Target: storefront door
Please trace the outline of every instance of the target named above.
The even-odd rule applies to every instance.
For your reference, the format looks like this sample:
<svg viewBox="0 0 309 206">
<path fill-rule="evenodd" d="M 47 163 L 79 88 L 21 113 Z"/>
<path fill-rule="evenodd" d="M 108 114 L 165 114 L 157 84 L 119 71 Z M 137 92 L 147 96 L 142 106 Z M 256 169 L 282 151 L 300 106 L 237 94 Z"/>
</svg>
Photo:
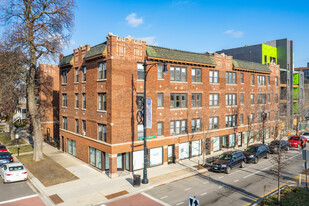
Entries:
<svg viewBox="0 0 309 206">
<path fill-rule="evenodd" d="M 174 145 L 169 145 L 168 148 L 168 163 L 174 163 Z"/>
</svg>

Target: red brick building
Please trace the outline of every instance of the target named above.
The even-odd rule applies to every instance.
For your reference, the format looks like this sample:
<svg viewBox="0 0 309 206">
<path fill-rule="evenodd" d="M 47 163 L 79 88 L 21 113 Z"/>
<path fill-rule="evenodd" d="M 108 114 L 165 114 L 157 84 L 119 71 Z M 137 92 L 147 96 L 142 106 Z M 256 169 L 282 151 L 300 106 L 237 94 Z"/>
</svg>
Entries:
<svg viewBox="0 0 309 206">
<path fill-rule="evenodd" d="M 79 47 L 70 55 L 60 57 L 60 134 L 62 150 L 67 152 L 103 171 L 108 170 L 110 178 L 117 176 L 117 170 L 137 170 L 143 168 L 143 142 L 137 139 L 143 136 L 143 126 L 137 124 L 137 111 L 140 106 L 139 100 L 143 96 L 144 86 L 142 63 L 146 57 L 148 63 L 158 63 L 148 72 L 147 85 L 147 98 L 152 98 L 152 128 L 147 130 L 147 136 L 156 136 L 147 140 L 150 167 L 176 162 L 182 159 L 198 156 L 205 152 L 209 154 L 227 148 L 242 146 L 249 141 L 261 141 L 262 136 L 261 129 L 262 125 L 261 112 L 265 112 L 269 115 L 262 133 L 268 138 L 273 135 L 278 118 L 279 74 L 279 66 L 272 64 L 268 65 L 238 60 L 223 54 L 205 54 L 182 51 L 147 45 L 145 41 L 137 40 L 130 37 L 119 37 L 109 33 L 105 42 L 92 47 L 88 45 Z M 168 73 L 165 77 L 162 73 L 163 62 L 167 62 Z"/>
<path fill-rule="evenodd" d="M 58 65 L 45 64 L 39 63 L 39 91 L 40 111 L 42 127 L 43 137 L 45 141 L 50 142 L 58 142 L 59 140 L 59 82 L 59 69 Z"/>
</svg>

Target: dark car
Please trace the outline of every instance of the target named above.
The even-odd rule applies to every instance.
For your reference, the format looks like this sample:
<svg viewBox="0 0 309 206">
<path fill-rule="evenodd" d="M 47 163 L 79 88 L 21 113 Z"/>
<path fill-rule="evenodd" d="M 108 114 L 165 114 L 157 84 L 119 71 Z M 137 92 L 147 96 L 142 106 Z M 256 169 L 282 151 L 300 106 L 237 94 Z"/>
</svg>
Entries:
<svg viewBox="0 0 309 206">
<path fill-rule="evenodd" d="M 11 154 L 12 153 L 6 152 L 1 152 L 0 155 L 0 165 L 6 164 L 7 163 L 14 162 L 14 160 Z"/>
<path fill-rule="evenodd" d="M 4 145 L 0 145 L 0 152 L 7 152 L 7 149 Z"/>
<path fill-rule="evenodd" d="M 242 151 L 227 151 L 229 152 L 225 152 L 222 154 L 212 163 L 211 168 L 212 171 L 223 172 L 224 172 L 228 174 L 231 172 L 231 169 L 239 167 L 243 168 L 245 164 L 245 160 L 246 158 L 243 153 Z"/>
<path fill-rule="evenodd" d="M 268 158 L 270 152 L 268 146 L 264 144 L 253 144 L 255 145 L 250 145 L 244 152 L 245 157 L 246 155 L 246 161 L 247 163 L 252 162 L 256 164 L 257 162 L 258 164 L 259 159 L 264 158 Z"/>
<path fill-rule="evenodd" d="M 290 143 L 284 140 L 273 140 L 269 145 L 270 154 L 271 153 L 278 153 L 279 149 L 279 146 L 281 150 L 289 151 L 290 147 Z"/>
</svg>

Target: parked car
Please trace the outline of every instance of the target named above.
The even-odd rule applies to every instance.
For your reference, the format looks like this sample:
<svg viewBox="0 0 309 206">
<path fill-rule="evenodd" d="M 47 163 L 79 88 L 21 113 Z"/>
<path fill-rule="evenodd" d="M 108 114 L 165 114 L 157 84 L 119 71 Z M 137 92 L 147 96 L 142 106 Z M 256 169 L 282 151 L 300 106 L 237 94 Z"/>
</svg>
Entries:
<svg viewBox="0 0 309 206">
<path fill-rule="evenodd" d="M 269 145 L 270 154 L 271 153 L 278 153 L 279 148 L 279 146 L 281 150 L 289 151 L 290 147 L 290 143 L 288 141 L 282 140 L 273 140 Z"/>
<path fill-rule="evenodd" d="M 303 131 L 302 133 L 301 131 L 301 136 L 303 136 L 307 139 L 309 139 L 309 131 Z"/>
<path fill-rule="evenodd" d="M 0 129 L 0 133 L 4 133 L 6 132 L 2 129 Z"/>
<path fill-rule="evenodd" d="M 212 171 L 223 172 L 229 174 L 233 168 L 241 167 L 242 169 L 245 165 L 245 162 L 246 158 L 242 151 L 227 151 L 229 152 L 225 152 L 219 156 L 217 160 L 216 160 L 212 163 L 211 168 Z"/>
<path fill-rule="evenodd" d="M 256 164 L 257 162 L 258 164 L 259 159 L 264 158 L 268 158 L 270 152 L 268 146 L 264 144 L 253 144 L 255 145 L 250 145 L 244 152 L 245 157 L 246 155 L 246 161 L 247 163 L 252 162 Z"/>
<path fill-rule="evenodd" d="M 27 171 L 23 164 L 18 162 L 19 163 L 9 163 L 5 164 L 0 167 L 0 174 L 3 180 L 3 183 L 13 182 L 20 181 L 24 181 L 28 179 L 27 172 Z"/>
<path fill-rule="evenodd" d="M 7 149 L 4 145 L 0 145 L 0 152 L 7 152 Z"/>
<path fill-rule="evenodd" d="M 14 160 L 11 154 L 12 153 L 6 152 L 1 152 L 0 155 L 0 165 L 6 164 L 7 163 L 14 162 Z"/>
<path fill-rule="evenodd" d="M 291 137 L 288 139 L 288 143 L 289 142 L 291 147 L 295 147 L 297 148 L 301 146 L 301 139 L 303 139 L 304 143 L 305 147 L 306 146 L 307 140 L 308 139 L 303 136 L 296 136 L 296 135 Z"/>
</svg>

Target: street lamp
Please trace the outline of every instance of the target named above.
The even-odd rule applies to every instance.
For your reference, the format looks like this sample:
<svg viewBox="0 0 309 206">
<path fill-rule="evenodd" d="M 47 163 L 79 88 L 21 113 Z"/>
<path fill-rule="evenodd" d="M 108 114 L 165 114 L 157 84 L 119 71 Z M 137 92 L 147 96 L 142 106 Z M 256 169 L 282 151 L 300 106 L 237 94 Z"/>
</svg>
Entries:
<svg viewBox="0 0 309 206">
<path fill-rule="evenodd" d="M 267 113 L 264 111 L 262 111 L 261 116 L 262 116 L 263 130 L 263 142 L 261 143 L 265 144 L 265 132 L 264 125 L 267 118 Z"/>
<path fill-rule="evenodd" d="M 148 160 L 148 154 L 146 130 L 146 84 L 148 72 L 150 71 L 152 67 L 162 63 L 153 63 L 147 64 L 146 57 L 145 57 L 143 65 L 144 69 L 144 89 L 143 108 L 138 115 L 140 118 L 141 119 L 137 121 L 140 123 L 143 123 L 143 127 L 144 145 L 144 163 L 143 176 L 142 183 L 144 184 L 148 184 L 147 172 Z M 165 61 L 163 64 L 163 74 L 166 75 L 168 71 L 167 68 L 167 64 Z M 150 65 L 152 66 L 147 70 L 147 66 Z"/>
</svg>

